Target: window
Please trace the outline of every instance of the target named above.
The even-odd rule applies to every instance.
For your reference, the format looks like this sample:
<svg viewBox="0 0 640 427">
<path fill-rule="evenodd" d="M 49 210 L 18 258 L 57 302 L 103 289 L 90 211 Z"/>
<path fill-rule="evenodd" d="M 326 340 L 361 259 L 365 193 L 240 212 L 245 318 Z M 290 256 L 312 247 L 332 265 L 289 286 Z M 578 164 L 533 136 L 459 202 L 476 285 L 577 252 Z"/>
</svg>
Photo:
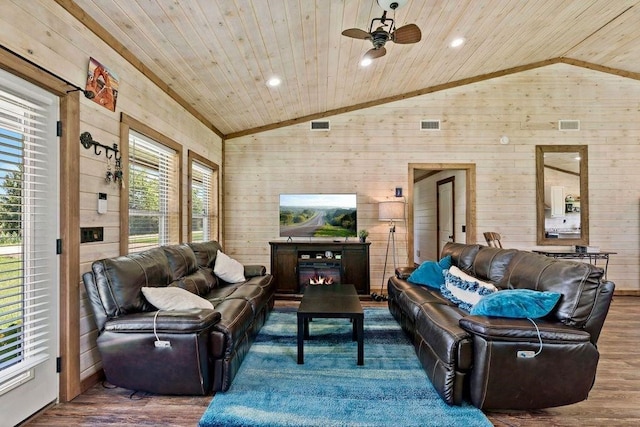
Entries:
<svg viewBox="0 0 640 427">
<path fill-rule="evenodd" d="M 190 185 L 189 200 L 189 206 L 191 206 L 189 232 L 189 241 L 196 242 L 203 242 L 213 240 L 219 240 L 218 229 L 218 167 L 213 163 L 189 150 Z"/>
<path fill-rule="evenodd" d="M 129 161 L 128 178 L 128 231 L 128 252 L 134 252 L 169 244 L 175 244 L 180 242 L 179 152 L 140 133 L 130 129 L 129 136 L 128 157 Z"/>
<path fill-rule="evenodd" d="M 24 81 L 16 83 L 11 76 L 0 74 L 0 395 L 34 377 L 32 369 L 46 361 L 54 361 L 57 354 L 57 288 L 58 268 L 55 244 L 58 233 L 58 154 L 55 127 L 57 112 L 57 98 L 32 91 Z"/>
</svg>

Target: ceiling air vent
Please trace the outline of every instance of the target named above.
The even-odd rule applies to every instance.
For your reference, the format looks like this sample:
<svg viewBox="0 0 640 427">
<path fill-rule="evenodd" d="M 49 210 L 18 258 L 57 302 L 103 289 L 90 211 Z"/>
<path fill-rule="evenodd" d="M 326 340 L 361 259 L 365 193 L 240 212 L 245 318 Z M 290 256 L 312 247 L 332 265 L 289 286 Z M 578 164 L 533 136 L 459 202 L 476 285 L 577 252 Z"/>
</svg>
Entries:
<svg viewBox="0 0 640 427">
<path fill-rule="evenodd" d="M 558 123 L 558 129 L 561 131 L 579 131 L 580 129 L 580 120 L 559 120 Z"/>
<path fill-rule="evenodd" d="M 420 129 L 423 130 L 433 131 L 434 130 L 440 130 L 440 120 L 421 120 L 420 125 Z"/>
<path fill-rule="evenodd" d="M 310 130 L 313 131 L 329 131 L 330 129 L 330 121 L 326 120 L 322 121 L 311 121 L 310 124 Z"/>
</svg>

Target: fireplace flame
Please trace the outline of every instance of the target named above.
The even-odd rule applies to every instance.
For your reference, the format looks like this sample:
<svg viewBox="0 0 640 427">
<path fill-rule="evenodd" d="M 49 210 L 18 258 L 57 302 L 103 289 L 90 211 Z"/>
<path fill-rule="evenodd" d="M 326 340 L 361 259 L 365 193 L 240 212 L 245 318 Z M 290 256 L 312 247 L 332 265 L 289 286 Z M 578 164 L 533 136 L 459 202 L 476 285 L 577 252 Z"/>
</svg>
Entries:
<svg viewBox="0 0 640 427">
<path fill-rule="evenodd" d="M 314 277 L 310 278 L 310 285 L 329 285 L 334 283 L 334 279 L 332 277 L 315 275 Z"/>
</svg>

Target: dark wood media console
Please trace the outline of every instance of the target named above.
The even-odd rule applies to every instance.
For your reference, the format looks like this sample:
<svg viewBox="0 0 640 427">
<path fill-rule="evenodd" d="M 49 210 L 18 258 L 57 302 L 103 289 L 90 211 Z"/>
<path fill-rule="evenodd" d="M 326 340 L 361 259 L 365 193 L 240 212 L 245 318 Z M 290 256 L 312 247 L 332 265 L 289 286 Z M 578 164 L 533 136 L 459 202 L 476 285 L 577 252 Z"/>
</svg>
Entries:
<svg viewBox="0 0 640 427">
<path fill-rule="evenodd" d="M 324 242 L 320 243 L 302 242 L 285 242 L 273 241 L 269 243 L 271 247 L 271 272 L 276 283 L 276 294 L 284 295 L 298 295 L 304 292 L 305 287 L 309 285 L 309 278 L 330 278 L 334 283 L 353 284 L 358 294 L 365 295 L 370 295 L 370 283 L 369 242 Z"/>
</svg>

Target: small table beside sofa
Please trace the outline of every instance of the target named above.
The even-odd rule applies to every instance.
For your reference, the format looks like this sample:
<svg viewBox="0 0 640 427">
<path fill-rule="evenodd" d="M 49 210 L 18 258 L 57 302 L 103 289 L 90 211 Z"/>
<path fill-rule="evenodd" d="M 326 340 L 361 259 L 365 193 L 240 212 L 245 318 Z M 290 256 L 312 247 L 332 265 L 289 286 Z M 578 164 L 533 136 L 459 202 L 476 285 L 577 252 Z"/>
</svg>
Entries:
<svg viewBox="0 0 640 427">
<path fill-rule="evenodd" d="M 133 390 L 162 394 L 189 395 L 203 395 L 212 391 L 227 391 L 252 343 L 274 306 L 275 286 L 273 279 L 264 266 L 252 265 L 243 266 L 223 253 L 218 241 L 163 246 L 127 255 L 92 262 L 91 270 L 82 275 L 98 331 L 97 344 L 107 381 L 114 385 Z M 149 298 L 162 307 L 166 304 L 182 309 L 159 309 L 150 302 Z"/>
<path fill-rule="evenodd" d="M 525 251 L 489 247 L 476 244 L 447 243 L 443 249 L 441 262 L 448 261 L 451 265 L 445 273 L 445 284 L 418 284 L 408 280 L 417 269 L 400 267 L 388 281 L 388 309 L 412 340 L 418 357 L 431 382 L 443 400 L 450 405 L 460 405 L 464 398 L 480 409 L 534 409 L 566 405 L 585 400 L 595 380 L 599 353 L 596 345 L 613 296 L 614 284 L 604 279 L 602 269 L 586 263 L 556 259 Z M 473 314 L 477 307 L 488 306 L 481 301 L 495 300 L 493 293 L 506 301 L 515 294 L 556 296 L 545 315 L 527 313 L 530 305 L 524 305 L 522 315 L 514 314 L 515 304 L 497 305 L 498 313 Z M 489 296 L 476 295 L 478 299 L 470 311 L 450 295 L 444 296 L 449 285 L 461 282 L 469 285 L 463 292 L 481 288 L 474 280 L 482 281 L 498 289 Z M 446 277 L 454 267 L 473 278 L 469 281 Z M 500 311 L 507 309 L 509 317 L 502 316 Z"/>
</svg>

